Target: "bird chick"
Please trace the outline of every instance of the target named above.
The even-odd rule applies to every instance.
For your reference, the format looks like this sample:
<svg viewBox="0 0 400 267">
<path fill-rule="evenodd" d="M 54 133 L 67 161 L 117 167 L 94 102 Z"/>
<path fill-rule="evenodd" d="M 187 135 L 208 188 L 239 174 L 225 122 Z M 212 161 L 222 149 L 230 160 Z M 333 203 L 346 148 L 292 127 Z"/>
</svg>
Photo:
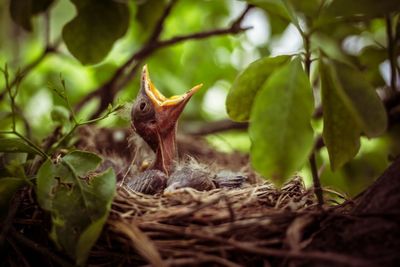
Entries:
<svg viewBox="0 0 400 267">
<path fill-rule="evenodd" d="M 166 185 L 166 177 L 170 175 L 173 170 L 174 163 L 176 156 L 176 132 L 178 119 L 184 108 L 194 93 L 200 89 L 201 85 L 196 86 L 184 94 L 167 98 L 158 91 L 151 81 L 148 72 L 146 64 L 142 72 L 140 89 L 131 111 L 131 115 L 132 127 L 135 131 L 149 146 L 156 153 L 156 158 L 154 163 L 150 169 L 138 175 L 130 177 L 126 180 L 125 185 L 128 189 L 144 193 L 150 193 L 162 191 Z"/>
<path fill-rule="evenodd" d="M 188 187 L 193 188 L 200 191 L 206 191 L 211 190 L 217 188 L 213 181 L 213 174 L 206 165 L 199 164 L 195 160 L 191 159 L 190 161 L 183 164 L 178 165 L 167 181 L 167 187 L 163 192 L 168 193 L 174 191 L 181 188 Z"/>
<path fill-rule="evenodd" d="M 243 187 L 248 181 L 248 177 L 244 174 L 240 172 L 235 172 L 228 170 L 220 170 L 216 175 L 213 180 L 215 184 L 216 184 L 218 188 L 226 188 L 230 189 Z"/>
<path fill-rule="evenodd" d="M 201 191 L 206 191 L 218 188 L 225 188 L 230 189 L 243 187 L 248 182 L 248 177 L 244 174 L 240 172 L 235 172 L 228 170 L 219 170 L 214 166 L 210 166 L 197 162 L 194 158 L 189 158 L 185 162 L 176 166 L 175 170 L 168 179 L 167 183 L 167 187 L 164 191 L 165 193 L 169 193 L 178 189 L 188 187 Z"/>
<path fill-rule="evenodd" d="M 166 186 L 167 178 L 166 174 L 158 170 L 148 170 L 137 175 L 131 179 L 128 179 L 125 183 L 125 187 L 129 190 L 146 194 L 156 194 L 162 192 Z"/>
</svg>

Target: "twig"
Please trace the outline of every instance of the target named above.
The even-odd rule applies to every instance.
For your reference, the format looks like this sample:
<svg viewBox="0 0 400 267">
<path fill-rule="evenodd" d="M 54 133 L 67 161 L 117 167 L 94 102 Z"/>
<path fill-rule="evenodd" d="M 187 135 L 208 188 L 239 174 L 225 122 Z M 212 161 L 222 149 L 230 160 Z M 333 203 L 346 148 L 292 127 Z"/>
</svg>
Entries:
<svg viewBox="0 0 400 267">
<path fill-rule="evenodd" d="M 176 1 L 171 1 L 164 11 L 155 28 L 153 33 L 143 47 L 129 58 L 115 73 L 109 80 L 97 89 L 93 91 L 84 98 L 77 104 L 76 109 L 78 111 L 90 100 L 96 97 L 100 97 L 100 105 L 92 117 L 98 116 L 114 98 L 117 92 L 131 80 L 142 62 L 148 57 L 158 50 L 188 40 L 200 40 L 214 36 L 218 36 L 228 34 L 236 34 L 247 30 L 251 27 L 246 27 L 244 28 L 240 26 L 243 19 L 252 6 L 247 6 L 245 10 L 242 13 L 229 27 L 200 32 L 186 35 L 176 36 L 166 40 L 158 40 L 163 30 L 163 24 Z M 130 66 L 135 63 L 133 67 Z M 130 71 L 127 70 L 131 67 Z"/>
<path fill-rule="evenodd" d="M 56 51 L 57 44 L 53 45 L 55 46 L 50 46 L 46 47 L 38 57 L 32 62 L 27 65 L 21 69 L 20 74 L 21 76 L 26 77 L 31 71 L 45 59 L 47 55 Z M 21 81 L 17 80 L 21 78 L 18 76 L 13 79 L 10 83 L 10 87 L 17 85 L 15 84 Z M 3 88 L 1 93 L 0 94 L 0 102 L 4 98 L 7 93 L 7 88 Z"/>
<path fill-rule="evenodd" d="M 392 91 L 395 92 L 396 90 L 396 79 L 397 81 L 396 72 L 396 60 L 394 42 L 392 31 L 392 20 L 389 14 L 386 17 L 386 24 L 387 44 L 387 49 L 388 57 L 390 64 L 390 70 L 391 74 L 390 79 L 390 86 Z"/>
<path fill-rule="evenodd" d="M 187 134 L 198 136 L 202 136 L 205 135 L 218 133 L 227 131 L 232 130 L 245 130 L 249 127 L 247 122 L 241 123 L 232 121 L 228 119 L 224 119 L 222 120 L 214 121 L 212 122 L 204 123 L 197 129 L 190 131 L 187 132 Z"/>
<path fill-rule="evenodd" d="M 135 224 L 127 224 L 121 221 L 114 221 L 111 225 L 129 237 L 133 245 L 140 254 L 153 266 L 165 266 L 159 253 L 153 243 L 148 237 L 148 236 L 141 231 Z"/>
<path fill-rule="evenodd" d="M 35 251 L 49 258 L 60 266 L 64 266 L 73 267 L 74 265 L 68 262 L 57 255 L 53 253 L 45 247 L 31 240 L 15 230 L 16 229 L 11 229 L 10 231 L 11 237 L 17 241 L 18 242 L 34 251 Z"/>
<path fill-rule="evenodd" d="M 5 240 L 10 228 L 11 228 L 13 220 L 18 209 L 21 201 L 20 195 L 17 192 L 13 198 L 6 217 L 0 224 L 2 229 L 1 228 L 0 237 L 0 248 L 2 248 Z"/>
<path fill-rule="evenodd" d="M 140 227 L 147 230 L 153 230 L 171 232 L 188 237 L 204 239 L 215 242 L 229 245 L 244 252 L 266 256 L 270 256 L 284 258 L 307 260 L 313 260 L 327 262 L 332 262 L 340 264 L 345 264 L 349 266 L 371 266 L 367 262 L 358 258 L 351 257 L 341 254 L 330 252 L 308 251 L 299 251 L 280 249 L 258 247 L 249 242 L 240 242 L 233 239 L 226 239 L 200 231 L 190 231 L 187 228 L 184 232 L 179 226 L 165 225 L 157 223 L 153 223 L 150 222 Z"/>
</svg>

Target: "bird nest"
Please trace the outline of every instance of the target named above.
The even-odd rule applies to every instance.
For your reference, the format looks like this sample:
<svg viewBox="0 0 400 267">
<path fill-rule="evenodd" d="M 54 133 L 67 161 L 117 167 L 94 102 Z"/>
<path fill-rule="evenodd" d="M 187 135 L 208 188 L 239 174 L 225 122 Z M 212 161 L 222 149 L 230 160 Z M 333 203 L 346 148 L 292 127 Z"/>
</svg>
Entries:
<svg viewBox="0 0 400 267">
<path fill-rule="evenodd" d="M 315 198 L 311 191 L 306 189 L 300 177 L 295 177 L 280 189 L 276 189 L 272 184 L 266 183 L 238 189 L 218 189 L 202 192 L 189 188 L 185 188 L 166 194 L 154 196 L 131 192 L 123 188 L 119 189 L 113 203 L 111 212 L 104 232 L 91 253 L 89 263 L 96 265 L 108 265 L 129 266 L 146 265 L 161 266 L 208 265 L 235 266 L 272 263 L 285 257 L 302 258 L 304 255 L 292 250 L 288 254 L 285 248 L 298 248 L 303 245 L 299 243 L 304 229 L 311 221 L 307 215 L 317 207 Z"/>
</svg>

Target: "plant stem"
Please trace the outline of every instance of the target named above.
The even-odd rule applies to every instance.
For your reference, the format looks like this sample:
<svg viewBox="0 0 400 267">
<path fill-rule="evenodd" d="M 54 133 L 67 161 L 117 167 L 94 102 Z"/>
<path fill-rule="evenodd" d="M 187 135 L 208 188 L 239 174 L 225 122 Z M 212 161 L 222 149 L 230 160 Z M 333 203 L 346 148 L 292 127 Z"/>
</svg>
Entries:
<svg viewBox="0 0 400 267">
<path fill-rule="evenodd" d="M 396 91 L 396 82 L 397 78 L 396 73 L 396 60 L 394 48 L 394 40 L 392 32 L 392 20 L 389 14 L 386 17 L 386 23 L 387 43 L 387 47 L 388 57 L 390 64 L 391 77 L 390 78 L 390 85 L 392 92 Z"/>
<path fill-rule="evenodd" d="M 3 71 L 2 69 L 2 71 L 4 75 L 6 86 L 6 92 L 8 93 L 11 103 L 12 128 L 12 130 L 10 131 L 0 131 L 0 133 L 5 134 L 12 134 L 17 136 L 23 140 L 44 158 L 49 159 L 49 156 L 38 146 L 32 142 L 32 141 L 21 134 L 16 130 L 16 113 L 17 107 L 15 103 L 15 99 L 18 93 L 18 89 L 19 83 L 21 79 L 17 74 L 17 77 L 14 79 L 15 83 L 10 85 L 9 81 L 9 77 L 7 67 L 7 65 Z M 12 92 L 12 87 L 15 86 L 15 92 Z"/>
<path fill-rule="evenodd" d="M 76 129 L 81 125 L 77 123 L 74 123 L 74 125 L 69 132 L 59 139 L 56 144 L 53 150 L 52 148 L 52 151 L 54 151 L 58 149 L 64 141 L 65 140 L 70 136 L 71 136 Z"/>
<path fill-rule="evenodd" d="M 309 157 L 309 162 L 312 174 L 313 182 L 314 192 L 317 198 L 318 204 L 319 208 L 320 207 L 324 204 L 323 193 L 321 186 L 320 179 L 319 179 L 317 166 L 315 154 L 315 148 L 313 148 L 313 150 L 310 156 Z M 309 80 L 310 80 L 310 72 L 311 66 L 312 60 L 311 62 L 310 41 L 310 36 L 306 33 L 303 38 L 304 42 L 305 55 L 304 62 L 305 66 L 305 70 Z"/>
</svg>

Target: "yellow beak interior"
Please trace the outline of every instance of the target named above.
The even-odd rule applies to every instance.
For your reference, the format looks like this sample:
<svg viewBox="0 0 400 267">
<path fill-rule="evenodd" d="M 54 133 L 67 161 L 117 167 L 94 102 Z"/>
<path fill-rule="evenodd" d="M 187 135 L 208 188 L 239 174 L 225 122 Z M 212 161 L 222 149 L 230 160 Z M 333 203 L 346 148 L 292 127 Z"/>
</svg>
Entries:
<svg viewBox="0 0 400 267">
<path fill-rule="evenodd" d="M 157 89 L 153 84 L 150 79 L 150 77 L 148 71 L 147 66 L 146 64 L 143 68 L 142 75 L 142 80 L 144 83 L 145 92 L 146 94 L 151 100 L 156 107 L 175 106 L 181 103 L 192 96 L 195 93 L 202 87 L 202 84 L 197 85 L 185 93 L 181 95 L 178 95 L 172 96 L 168 98 L 166 97 L 160 92 Z"/>
</svg>

